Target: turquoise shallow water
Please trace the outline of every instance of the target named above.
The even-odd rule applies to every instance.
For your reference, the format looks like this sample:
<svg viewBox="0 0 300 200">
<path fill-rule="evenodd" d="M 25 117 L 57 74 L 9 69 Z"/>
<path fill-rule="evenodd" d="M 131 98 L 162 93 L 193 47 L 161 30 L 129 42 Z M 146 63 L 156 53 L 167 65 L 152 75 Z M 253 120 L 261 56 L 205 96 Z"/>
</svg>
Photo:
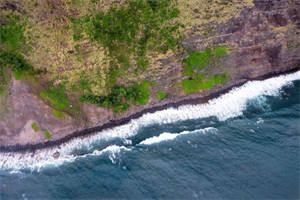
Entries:
<svg viewBox="0 0 300 200">
<path fill-rule="evenodd" d="M 300 81 L 294 81 L 292 85 L 284 86 L 278 96 L 261 96 L 248 100 L 246 106 L 241 115 L 221 121 L 214 117 L 187 120 L 173 123 L 150 125 L 139 129 L 137 133 L 126 139 L 117 139 L 97 142 L 90 148 L 75 150 L 71 154 L 79 156 L 75 160 L 56 166 L 45 166 L 39 170 L 24 169 L 16 171 L 0 169 L 0 199 L 161 199 L 299 199 L 300 157 Z M 97 150 L 101 153 L 88 154 Z"/>
</svg>

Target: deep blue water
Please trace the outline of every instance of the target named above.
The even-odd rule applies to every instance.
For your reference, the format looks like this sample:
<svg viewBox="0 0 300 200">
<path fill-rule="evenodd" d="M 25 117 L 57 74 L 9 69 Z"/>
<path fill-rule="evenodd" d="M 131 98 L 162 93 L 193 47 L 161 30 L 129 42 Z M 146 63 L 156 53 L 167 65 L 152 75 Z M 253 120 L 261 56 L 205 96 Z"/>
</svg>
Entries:
<svg viewBox="0 0 300 200">
<path fill-rule="evenodd" d="M 249 101 L 246 109 L 241 116 L 223 121 L 219 121 L 215 118 L 197 119 L 162 125 L 153 125 L 141 129 L 136 136 L 130 138 L 133 143 L 126 146 L 131 150 L 121 150 L 116 154 L 104 153 L 98 156 L 90 156 L 56 167 L 45 167 L 40 170 L 26 170 L 21 173 L 12 173 L 0 169 L 0 199 L 156 199 L 299 199 L 300 159 L 300 81 L 296 81 L 293 85 L 284 87 L 278 97 L 264 96 Z M 145 145 L 140 143 L 147 138 L 160 135 L 166 132 L 174 134 L 184 131 L 189 131 L 179 135 L 175 138 Z M 212 127 L 205 131 L 206 127 Z M 100 144 L 98 148 L 103 148 Z"/>
</svg>

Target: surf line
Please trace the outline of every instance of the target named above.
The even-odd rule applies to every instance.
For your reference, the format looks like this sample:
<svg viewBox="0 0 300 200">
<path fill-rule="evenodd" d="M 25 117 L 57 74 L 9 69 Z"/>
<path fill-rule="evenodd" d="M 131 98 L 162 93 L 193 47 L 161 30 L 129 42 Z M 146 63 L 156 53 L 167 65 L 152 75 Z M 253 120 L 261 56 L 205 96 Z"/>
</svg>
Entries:
<svg viewBox="0 0 300 200">
<path fill-rule="evenodd" d="M 180 101 L 167 103 L 159 106 L 148 108 L 129 116 L 118 120 L 112 120 L 107 123 L 100 126 L 93 127 L 78 131 L 72 133 L 63 138 L 57 140 L 34 144 L 20 145 L 4 146 L 0 146 L 0 152 L 33 152 L 39 149 L 43 149 L 51 147 L 58 146 L 76 138 L 84 138 L 94 134 L 98 134 L 100 132 L 130 123 L 133 120 L 135 120 L 149 114 L 154 114 L 158 112 L 170 109 L 179 109 L 183 106 L 193 105 L 195 106 L 204 104 L 210 101 L 227 93 L 233 89 L 253 81 L 265 81 L 269 78 L 275 78 L 285 76 L 290 77 L 297 76 L 299 68 L 295 68 L 284 72 L 275 72 L 258 77 L 254 79 L 247 79 L 241 80 L 237 83 L 229 86 L 225 88 L 220 91 L 217 91 L 206 96 L 196 98 L 192 99 L 184 99 Z M 171 120 L 165 119 L 166 122 Z"/>
<path fill-rule="evenodd" d="M 300 80 L 300 71 L 291 74 L 283 75 L 261 81 L 251 81 L 237 88 L 234 88 L 227 93 L 217 98 L 213 99 L 204 104 L 192 105 L 184 105 L 177 108 L 170 108 L 152 113 L 145 114 L 139 118 L 131 120 L 130 122 L 124 125 L 104 130 L 95 134 L 80 138 L 75 138 L 57 147 L 43 149 L 39 149 L 34 152 L 6 152 L 0 153 L 0 169 L 18 169 L 29 168 L 33 169 L 45 166 L 52 165 L 56 166 L 66 162 L 73 162 L 75 159 L 84 157 L 90 155 L 103 155 L 103 150 L 94 150 L 93 149 L 94 144 L 100 141 L 108 141 L 116 138 L 127 139 L 137 134 L 140 128 L 152 124 L 171 123 L 184 120 L 202 118 L 215 116 L 221 121 L 244 114 L 241 112 L 246 109 L 247 103 L 249 99 L 257 98 L 262 95 L 278 96 L 282 87 L 291 83 L 295 80 Z M 115 155 L 127 148 L 125 146 L 114 146 L 106 149 L 106 152 L 111 152 Z M 76 155 L 72 154 L 73 151 L 79 149 L 91 149 L 93 150 L 93 154 L 89 153 L 85 155 Z M 146 139 L 144 143 L 150 143 L 154 141 Z M 53 156 L 59 151 L 59 156 Z"/>
</svg>

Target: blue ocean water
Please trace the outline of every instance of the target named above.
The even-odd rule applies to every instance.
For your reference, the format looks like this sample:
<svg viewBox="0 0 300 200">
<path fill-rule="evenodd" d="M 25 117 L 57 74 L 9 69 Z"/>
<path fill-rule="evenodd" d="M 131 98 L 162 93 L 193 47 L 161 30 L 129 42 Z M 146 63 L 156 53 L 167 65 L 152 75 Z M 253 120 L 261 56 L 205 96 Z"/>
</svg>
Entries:
<svg viewBox="0 0 300 200">
<path fill-rule="evenodd" d="M 139 129 L 137 133 L 128 138 L 96 142 L 91 149 L 81 149 L 71 152 L 79 157 L 74 160 L 57 165 L 47 165 L 37 170 L 24 169 L 15 171 L 11 170 L 0 169 L 0 199 L 122 199 L 300 199 L 300 193 L 300 81 L 294 81 L 293 84 L 287 85 L 280 89 L 280 94 L 275 96 L 261 95 L 248 101 L 241 115 L 221 121 L 215 116 L 210 117 L 180 121 L 172 123 L 154 124 Z"/>
</svg>

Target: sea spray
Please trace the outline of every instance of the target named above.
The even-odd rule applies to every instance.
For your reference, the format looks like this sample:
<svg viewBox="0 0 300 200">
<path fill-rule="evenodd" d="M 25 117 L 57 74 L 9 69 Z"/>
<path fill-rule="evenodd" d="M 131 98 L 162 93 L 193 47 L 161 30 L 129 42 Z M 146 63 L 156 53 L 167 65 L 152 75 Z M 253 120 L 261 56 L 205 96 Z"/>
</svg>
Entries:
<svg viewBox="0 0 300 200">
<path fill-rule="evenodd" d="M 93 145 L 100 141 L 104 141 L 108 142 L 116 138 L 127 139 L 137 134 L 140 128 L 152 124 L 173 123 L 177 121 L 184 120 L 210 117 L 214 116 L 221 121 L 241 115 L 247 106 L 247 102 L 251 99 L 254 99 L 262 95 L 277 96 L 280 94 L 280 89 L 284 86 L 292 83 L 292 81 L 300 79 L 300 71 L 292 74 L 279 76 L 262 81 L 251 81 L 240 87 L 232 89 L 231 91 L 215 99 L 210 100 L 208 103 L 199 105 L 185 105 L 178 108 L 171 108 L 153 113 L 144 114 L 142 117 L 132 120 L 127 124 L 110 129 L 104 130 L 93 135 L 88 136 L 84 138 L 75 138 L 70 141 L 60 145 L 57 149 L 56 147 L 46 149 L 38 150 L 34 153 L 0 153 L 0 169 L 11 170 L 20 170 L 25 169 L 38 170 L 42 167 L 49 166 L 58 166 L 64 163 L 73 162 L 78 158 L 86 156 L 85 155 L 81 156 L 71 154 L 74 150 L 87 149 L 93 149 Z M 121 147 L 111 147 L 105 150 L 107 152 L 117 153 L 121 152 L 125 148 Z M 101 151 L 97 150 L 88 155 L 97 156 L 102 155 Z M 54 158 L 52 154 L 59 152 L 60 156 L 58 158 Z M 119 148 L 120 151 L 113 150 Z"/>
</svg>

